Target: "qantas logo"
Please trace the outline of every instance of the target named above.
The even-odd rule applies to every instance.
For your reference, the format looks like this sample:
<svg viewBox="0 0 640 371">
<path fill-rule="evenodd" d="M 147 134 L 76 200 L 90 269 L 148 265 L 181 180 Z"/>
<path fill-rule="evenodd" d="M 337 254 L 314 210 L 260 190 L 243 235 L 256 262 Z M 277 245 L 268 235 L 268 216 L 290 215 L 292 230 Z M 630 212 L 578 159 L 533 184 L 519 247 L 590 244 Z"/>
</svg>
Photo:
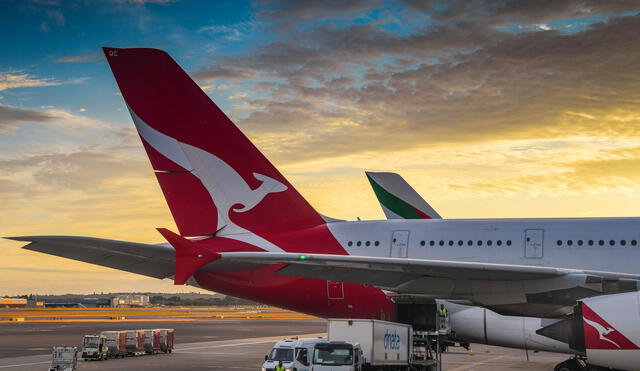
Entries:
<svg viewBox="0 0 640 371">
<path fill-rule="evenodd" d="M 633 350 L 640 349 L 637 345 L 632 342 L 620 332 L 612 326 L 585 304 L 583 302 L 582 307 L 584 325 L 585 345 L 587 349 L 610 349 Z"/>
<path fill-rule="evenodd" d="M 275 179 L 258 173 L 252 173 L 255 179 L 261 181 L 260 187 L 252 189 L 237 171 L 221 159 L 214 155 L 199 148 L 178 141 L 154 129 L 137 116 L 133 110 L 129 109 L 137 129 L 142 138 L 157 151 L 172 161 L 189 171 L 199 179 L 208 191 L 218 211 L 218 235 L 251 244 L 265 250 L 283 252 L 281 248 L 259 236 L 235 224 L 229 217 L 231 210 L 238 213 L 246 212 L 254 208 L 269 194 L 286 191 L 288 187 Z"/>
</svg>

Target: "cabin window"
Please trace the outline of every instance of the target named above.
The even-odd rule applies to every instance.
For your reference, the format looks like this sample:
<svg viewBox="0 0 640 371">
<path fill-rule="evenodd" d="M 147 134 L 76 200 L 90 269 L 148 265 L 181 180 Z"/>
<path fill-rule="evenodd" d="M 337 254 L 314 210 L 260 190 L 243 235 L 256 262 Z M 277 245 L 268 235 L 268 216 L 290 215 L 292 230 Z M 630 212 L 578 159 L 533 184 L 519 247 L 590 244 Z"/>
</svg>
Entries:
<svg viewBox="0 0 640 371">
<path fill-rule="evenodd" d="M 473 241 L 472 240 L 468 240 L 467 243 L 468 246 L 472 246 L 473 245 Z"/>
<path fill-rule="evenodd" d="M 368 247 L 369 245 L 370 247 L 370 241 L 366 241 L 365 245 Z"/>
<path fill-rule="evenodd" d="M 426 244 L 426 243 L 423 239 L 420 243 L 421 246 L 425 246 Z"/>
<path fill-rule="evenodd" d="M 435 241 L 434 240 L 430 240 L 430 246 L 434 246 L 435 245 Z"/>
<path fill-rule="evenodd" d="M 589 240 L 588 242 L 589 246 L 593 246 L 594 245 L 594 241 L 593 240 Z"/>
<path fill-rule="evenodd" d="M 453 246 L 454 245 L 454 241 L 453 240 L 449 240 L 448 242 L 449 246 Z"/>
<path fill-rule="evenodd" d="M 353 244 L 352 240 L 351 242 L 350 240 L 347 245 L 350 246 L 354 245 Z"/>
<path fill-rule="evenodd" d="M 602 246 L 604 245 L 604 240 L 599 240 L 598 243 L 601 247 Z"/>
<path fill-rule="evenodd" d="M 567 243 L 570 247 L 571 246 L 573 245 L 573 241 L 572 240 L 568 240 Z"/>
<path fill-rule="evenodd" d="M 488 246 L 492 246 L 492 240 L 488 240 L 487 243 Z"/>
<path fill-rule="evenodd" d="M 637 240 L 631 240 L 631 244 L 632 246 L 636 246 L 637 244 Z"/>
<path fill-rule="evenodd" d="M 583 245 L 583 240 L 578 240 L 577 243 L 580 247 L 581 246 Z"/>
<path fill-rule="evenodd" d="M 356 245 L 359 247 L 361 246 L 361 241 L 357 241 Z"/>
<path fill-rule="evenodd" d="M 562 240 L 557 240 L 557 244 L 558 246 L 562 246 Z"/>
<path fill-rule="evenodd" d="M 610 240 L 609 242 L 610 246 L 614 246 L 615 245 L 615 241 L 614 240 Z"/>
<path fill-rule="evenodd" d="M 462 246 L 463 245 L 463 241 L 461 240 L 458 241 L 458 246 Z"/>
<path fill-rule="evenodd" d="M 496 242 L 498 246 L 501 246 L 502 245 L 502 241 L 501 240 L 497 240 L 497 242 Z"/>
<path fill-rule="evenodd" d="M 477 240 L 477 244 L 478 246 L 482 246 L 482 240 Z"/>
<path fill-rule="evenodd" d="M 512 245 L 512 241 L 511 240 L 507 240 L 507 246 L 511 246 Z"/>
<path fill-rule="evenodd" d="M 439 243 L 440 246 L 444 246 L 444 241 L 442 240 L 440 240 Z"/>
<path fill-rule="evenodd" d="M 380 242 L 379 244 L 379 241 L 375 241 L 374 244 L 375 246 L 379 246 Z"/>
<path fill-rule="evenodd" d="M 620 240 L 620 244 L 621 246 L 625 246 L 626 244 L 626 240 Z"/>
</svg>

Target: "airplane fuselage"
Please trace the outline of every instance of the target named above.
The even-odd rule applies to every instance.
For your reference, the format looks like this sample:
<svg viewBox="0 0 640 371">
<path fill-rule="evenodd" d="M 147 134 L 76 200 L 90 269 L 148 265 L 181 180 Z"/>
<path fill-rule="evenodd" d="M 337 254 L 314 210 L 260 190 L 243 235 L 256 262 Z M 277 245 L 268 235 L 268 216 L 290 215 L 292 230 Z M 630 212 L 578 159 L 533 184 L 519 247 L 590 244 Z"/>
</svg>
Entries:
<svg viewBox="0 0 640 371">
<path fill-rule="evenodd" d="M 313 238 L 320 228 L 328 228 L 338 244 L 350 255 L 448 260 L 523 265 L 550 266 L 563 268 L 610 272 L 613 278 L 621 274 L 640 274 L 640 218 L 542 218 L 536 219 L 383 220 L 377 221 L 335 222 L 323 226 L 295 232 L 296 240 L 301 241 L 298 250 L 302 252 L 322 251 L 324 247 Z M 375 318 L 392 320 L 396 318 L 395 305 L 382 290 L 364 285 L 285 276 L 276 274 L 281 265 L 230 272 L 210 272 L 205 269 L 196 273 L 194 277 L 199 285 L 207 289 L 295 310 L 323 317 Z M 275 241 L 285 237 L 280 234 L 275 235 L 263 234 L 264 239 Z"/>
</svg>

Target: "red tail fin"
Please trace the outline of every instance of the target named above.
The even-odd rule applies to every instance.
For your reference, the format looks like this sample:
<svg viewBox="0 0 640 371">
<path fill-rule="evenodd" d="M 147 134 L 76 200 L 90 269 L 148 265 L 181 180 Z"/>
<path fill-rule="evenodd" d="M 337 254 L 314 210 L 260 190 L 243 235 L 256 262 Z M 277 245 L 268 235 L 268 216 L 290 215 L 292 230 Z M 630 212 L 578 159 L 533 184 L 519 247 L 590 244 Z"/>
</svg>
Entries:
<svg viewBox="0 0 640 371">
<path fill-rule="evenodd" d="M 222 234 L 248 230 L 255 232 L 274 231 L 324 224 L 323 219 L 280 173 L 253 145 L 166 52 L 153 49 L 126 49 L 104 48 L 105 54 L 135 123 L 177 225 L 182 235 L 192 236 L 213 234 L 220 229 Z"/>
</svg>

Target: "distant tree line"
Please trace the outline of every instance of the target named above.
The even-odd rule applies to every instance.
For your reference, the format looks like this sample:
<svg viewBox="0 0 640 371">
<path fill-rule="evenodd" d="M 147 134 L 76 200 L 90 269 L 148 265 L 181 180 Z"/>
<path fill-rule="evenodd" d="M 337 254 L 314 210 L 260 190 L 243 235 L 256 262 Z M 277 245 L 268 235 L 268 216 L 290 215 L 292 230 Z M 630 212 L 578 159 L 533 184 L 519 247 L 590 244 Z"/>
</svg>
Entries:
<svg viewBox="0 0 640 371">
<path fill-rule="evenodd" d="M 229 296 L 222 298 L 207 298 L 183 299 L 178 296 L 165 297 L 163 296 L 152 296 L 150 299 L 151 304 L 155 305 L 178 306 L 223 306 L 246 305 L 254 305 L 258 304 L 252 301 Z"/>
</svg>

